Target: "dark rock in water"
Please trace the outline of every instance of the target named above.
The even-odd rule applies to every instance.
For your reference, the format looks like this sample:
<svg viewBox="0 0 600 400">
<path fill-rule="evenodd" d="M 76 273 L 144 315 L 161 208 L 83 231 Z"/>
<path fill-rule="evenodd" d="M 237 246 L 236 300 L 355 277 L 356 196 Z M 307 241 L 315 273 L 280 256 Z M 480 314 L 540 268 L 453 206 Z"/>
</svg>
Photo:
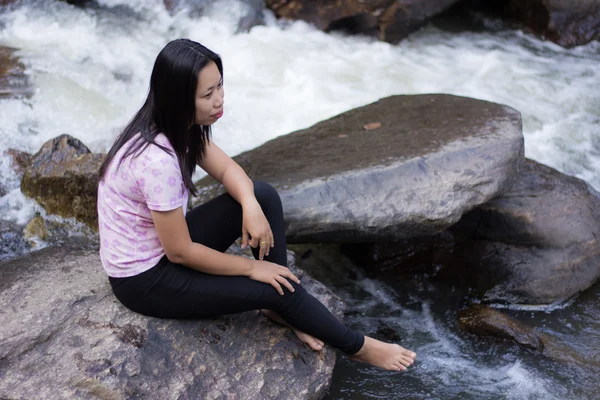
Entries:
<svg viewBox="0 0 600 400">
<path fill-rule="evenodd" d="M 253 179 L 268 181 L 277 188 L 282 198 L 290 242 L 347 242 L 393 240 L 435 234 L 457 222 L 465 212 L 503 193 L 510 187 L 523 159 L 523 142 L 520 114 L 507 106 L 452 95 L 417 95 L 413 96 L 393 96 L 363 107 L 352 110 L 317 124 L 307 129 L 276 138 L 253 150 L 234 157 Z M 208 176 L 197 184 L 200 195 L 193 204 L 206 201 L 218 193 L 221 187 Z M 381 122 L 381 128 L 366 130 L 364 126 L 373 122 Z"/>
<path fill-rule="evenodd" d="M 461 0 L 452 11 L 462 11 L 479 19 L 483 16 L 502 19 L 510 26 L 519 27 L 542 38 L 547 39 L 567 48 L 585 44 L 600 39 L 600 0 L 574 0 L 570 1 L 558 0 Z"/>
<path fill-rule="evenodd" d="M 25 72 L 25 67 L 14 54 L 17 49 L 1 46 L 0 47 L 0 99 L 14 97 L 30 97 L 33 93 L 30 82 Z"/>
<path fill-rule="evenodd" d="M 513 342 L 524 348 L 528 349 L 553 360 L 568 363 L 576 364 L 583 367 L 593 366 L 598 367 L 599 363 L 591 357 L 585 357 L 574 348 L 561 342 L 558 338 L 543 332 L 539 332 L 501 312 L 482 305 L 471 305 L 468 309 L 458 310 L 458 325 L 464 331 L 485 337 L 493 337 Z"/>
<path fill-rule="evenodd" d="M 329 347 L 318 353 L 296 339 L 290 330 L 266 320 L 258 311 L 242 313 L 211 320 L 177 320 L 150 318 L 132 312 L 120 304 L 113 295 L 96 253 L 64 247 L 46 249 L 0 265 L 0 302 L 3 306 L 0 315 L 0 397 L 15 398 L 55 398 L 59 392 L 61 398 L 78 399 L 101 398 L 105 399 L 152 398 L 320 399 L 330 384 L 336 353 Z M 304 273 L 301 284 L 340 315 L 341 305 L 332 293 Z"/>
<path fill-rule="evenodd" d="M 343 30 L 351 33 L 371 35 L 392 43 L 396 43 L 423 26 L 433 17 L 458 1 L 459 0 L 401 0 L 397 1 L 381 0 L 368 1 L 354 0 L 345 1 L 327 0 L 310 1 L 302 0 L 266 0 L 266 5 L 280 18 L 295 20 L 303 20 L 313 24 L 318 28 L 325 31 L 336 30 Z"/>
<path fill-rule="evenodd" d="M 0 261 L 6 260 L 12 258 L 22 255 L 29 250 L 29 246 L 23 236 L 23 228 L 12 222 L 0 219 Z"/>
<path fill-rule="evenodd" d="M 513 187 L 506 193 L 474 209 L 448 230 L 438 235 L 385 243 L 363 243 L 343 246 L 344 252 L 375 275 L 386 275 L 410 272 L 426 272 L 440 279 L 471 287 L 484 302 L 542 306 L 562 302 L 595 283 L 600 277 L 600 195 L 585 182 L 562 174 L 551 168 L 527 159 Z"/>
<path fill-rule="evenodd" d="M 82 142 L 68 135 L 64 134 L 45 143 L 39 152 L 35 154 L 23 177 L 21 188 L 24 194 L 35 199 L 45 208 L 48 213 L 60 215 L 64 217 L 75 217 L 91 227 L 97 227 L 96 201 L 98 180 L 97 172 L 105 156 L 104 154 L 92 154 Z"/>
<path fill-rule="evenodd" d="M 513 341 L 521 346 L 534 351 L 542 352 L 544 348 L 543 343 L 534 330 L 519 323 L 510 317 L 500 312 L 483 305 L 472 305 L 467 309 L 458 311 L 458 318 L 459 326 L 462 330 L 482 336 L 490 336 Z"/>
</svg>

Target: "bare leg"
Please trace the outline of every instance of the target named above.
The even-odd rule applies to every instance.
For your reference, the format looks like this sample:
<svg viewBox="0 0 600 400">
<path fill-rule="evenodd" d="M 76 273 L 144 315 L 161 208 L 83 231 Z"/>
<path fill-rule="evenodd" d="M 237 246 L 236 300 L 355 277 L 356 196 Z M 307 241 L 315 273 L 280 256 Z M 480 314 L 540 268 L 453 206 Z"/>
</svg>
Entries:
<svg viewBox="0 0 600 400">
<path fill-rule="evenodd" d="M 396 344 L 382 342 L 378 340 L 365 336 L 365 341 L 363 347 L 351 358 L 355 360 L 364 362 L 391 371 L 404 371 L 408 367 L 413 364 L 416 357 L 415 353 Z"/>
<path fill-rule="evenodd" d="M 261 313 L 270 320 L 274 321 L 291 328 L 298 338 L 303 342 L 309 345 L 313 350 L 320 351 L 324 346 L 324 342 L 312 336 L 297 329 L 290 325 L 274 311 L 265 309 L 260 309 Z"/>
</svg>

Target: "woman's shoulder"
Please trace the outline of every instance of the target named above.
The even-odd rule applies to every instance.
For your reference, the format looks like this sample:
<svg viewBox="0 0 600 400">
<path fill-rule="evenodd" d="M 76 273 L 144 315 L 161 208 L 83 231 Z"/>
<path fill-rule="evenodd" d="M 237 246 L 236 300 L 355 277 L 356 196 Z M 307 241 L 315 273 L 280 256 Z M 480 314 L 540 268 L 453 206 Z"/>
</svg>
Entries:
<svg viewBox="0 0 600 400">
<path fill-rule="evenodd" d="M 154 140 L 156 144 L 150 143 L 141 150 L 132 161 L 132 166 L 137 169 L 144 169 L 151 165 L 160 164 L 165 167 L 172 164 L 178 165 L 178 161 L 176 153 L 165 135 L 161 133 L 156 136 Z"/>
</svg>

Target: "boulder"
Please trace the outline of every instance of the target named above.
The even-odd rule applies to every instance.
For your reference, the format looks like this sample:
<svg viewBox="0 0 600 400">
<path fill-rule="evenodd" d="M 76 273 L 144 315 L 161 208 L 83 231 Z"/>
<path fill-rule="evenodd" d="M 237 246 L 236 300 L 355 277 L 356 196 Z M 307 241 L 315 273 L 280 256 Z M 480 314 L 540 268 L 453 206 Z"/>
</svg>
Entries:
<svg viewBox="0 0 600 400">
<path fill-rule="evenodd" d="M 104 154 L 94 154 L 80 141 L 68 135 L 64 134 L 45 143 L 40 150 L 33 157 L 30 164 L 26 169 L 21 184 L 21 190 L 27 196 L 33 198 L 44 207 L 47 212 L 65 217 L 75 217 L 91 227 L 97 227 L 97 219 L 96 202 L 98 181 L 97 172 L 104 158 Z"/>
<path fill-rule="evenodd" d="M 330 383 L 336 352 L 329 347 L 317 353 L 295 338 L 290 330 L 267 320 L 257 311 L 231 315 L 209 320 L 176 320 L 151 318 L 129 311 L 116 300 L 101 266 L 97 252 L 66 246 L 45 249 L 0 265 L 0 359 L 0 398 L 16 398 L 123 399 L 127 398 L 280 399 L 318 399 L 324 395 Z M 300 274 L 303 286 L 340 316 L 342 304 L 331 292 L 305 274 Z"/>
<path fill-rule="evenodd" d="M 371 1 L 353 0 L 338 1 L 334 0 L 320 0 L 316 1 L 296 0 L 266 0 L 266 5 L 280 18 L 306 21 L 325 31 L 336 30 L 342 30 L 358 34 L 369 34 L 378 38 L 392 43 L 396 43 L 424 25 L 433 17 L 453 5 L 459 0 L 378 0 Z"/>
<path fill-rule="evenodd" d="M 527 159 L 513 187 L 506 193 L 472 210 L 446 232 L 433 236 L 394 242 L 345 246 L 346 253 L 376 274 L 389 274 L 395 269 L 398 273 L 420 271 L 432 274 L 437 278 L 471 286 L 484 302 L 544 307 L 556 303 L 561 303 L 595 283 L 600 277 L 600 195 L 584 181 L 564 175 L 549 167 Z"/>
<path fill-rule="evenodd" d="M 234 158 L 253 179 L 267 181 L 277 188 L 282 198 L 287 226 L 289 242 L 350 242 L 395 240 L 440 232 L 457 222 L 463 214 L 503 193 L 511 186 L 523 160 L 523 141 L 520 113 L 506 106 L 468 98 L 440 94 L 433 95 L 393 96 L 344 113 L 306 129 L 276 138 L 251 151 Z M 197 183 L 200 195 L 193 201 L 194 206 L 217 195 L 221 186 L 207 176 Z"/>
<path fill-rule="evenodd" d="M 13 48 L 2 46 L 0 46 L 0 99 L 14 97 L 30 97 L 33 93 L 28 77 L 25 73 L 25 67 L 14 54 L 18 50 Z"/>
</svg>

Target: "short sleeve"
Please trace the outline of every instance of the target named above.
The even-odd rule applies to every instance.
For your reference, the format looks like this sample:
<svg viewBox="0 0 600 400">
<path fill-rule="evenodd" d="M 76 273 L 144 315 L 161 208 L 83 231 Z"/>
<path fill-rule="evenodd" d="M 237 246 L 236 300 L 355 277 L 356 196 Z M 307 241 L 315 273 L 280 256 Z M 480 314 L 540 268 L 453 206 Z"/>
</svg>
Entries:
<svg viewBox="0 0 600 400">
<path fill-rule="evenodd" d="M 179 166 L 174 158 L 170 158 L 166 153 L 163 157 L 148 164 L 142 169 L 136 173 L 136 183 L 144 197 L 148 208 L 154 211 L 169 211 L 181 207 L 185 193 L 185 187 L 180 170 Z"/>
</svg>

